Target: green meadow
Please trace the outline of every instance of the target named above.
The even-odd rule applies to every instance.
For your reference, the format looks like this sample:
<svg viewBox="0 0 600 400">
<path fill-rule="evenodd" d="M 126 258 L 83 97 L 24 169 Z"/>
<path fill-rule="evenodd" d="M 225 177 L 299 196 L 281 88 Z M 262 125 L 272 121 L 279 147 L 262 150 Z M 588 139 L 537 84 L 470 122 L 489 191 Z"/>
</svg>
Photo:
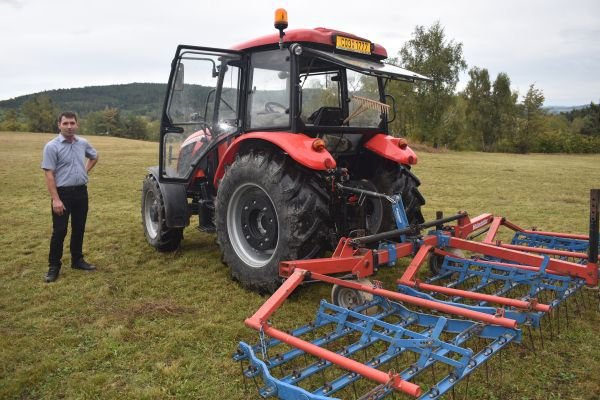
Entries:
<svg viewBox="0 0 600 400">
<path fill-rule="evenodd" d="M 100 161 L 89 177 L 90 209 L 84 247 L 87 259 L 99 267 L 92 273 L 70 269 L 67 244 L 60 279 L 52 284 L 44 283 L 51 230 L 50 202 L 40 165 L 43 145 L 54 135 L 1 132 L 0 141 L 0 399 L 245 399 L 258 397 L 253 383 L 244 384 L 239 365 L 230 359 L 240 340 L 256 342 L 259 335 L 242 324 L 268 297 L 245 290 L 231 280 L 213 236 L 198 232 L 196 218 L 185 231 L 181 248 L 174 253 L 159 254 L 146 243 L 143 233 L 140 208 L 141 186 L 147 167 L 158 163 L 158 143 L 103 137 L 88 137 L 100 153 Z M 427 200 L 424 212 L 426 219 L 433 219 L 438 209 L 449 215 L 463 209 L 473 216 L 486 212 L 503 215 L 523 227 L 588 234 L 589 188 L 600 188 L 600 155 L 525 155 L 464 152 L 428 152 L 425 148 L 413 170 L 422 182 L 421 189 Z M 579 313 L 572 299 L 569 303 L 569 327 L 563 313 L 560 334 L 545 331 L 543 349 L 536 331 L 534 352 L 525 334 L 524 345 L 511 345 L 498 360 L 492 360 L 488 380 L 484 368 L 456 389 L 456 398 L 491 399 L 598 399 L 600 395 L 600 318 L 597 291 L 587 290 L 579 301 Z M 330 288 L 322 284 L 303 287 L 287 302 L 275 322 L 287 329 L 309 322 L 314 316 L 320 299 L 329 297 Z M 409 261 L 404 260 L 376 276 L 390 289 Z"/>
</svg>

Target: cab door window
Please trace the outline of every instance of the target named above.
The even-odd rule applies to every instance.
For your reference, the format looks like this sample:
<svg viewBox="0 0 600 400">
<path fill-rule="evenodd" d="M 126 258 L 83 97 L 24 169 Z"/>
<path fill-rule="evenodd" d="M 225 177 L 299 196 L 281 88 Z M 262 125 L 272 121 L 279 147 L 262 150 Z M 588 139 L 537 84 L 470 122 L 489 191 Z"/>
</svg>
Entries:
<svg viewBox="0 0 600 400">
<path fill-rule="evenodd" d="M 187 179 L 198 162 L 214 144 L 224 136 L 239 130 L 239 90 L 241 78 L 241 56 L 234 54 L 186 50 L 181 53 L 177 61 L 171 86 L 166 112 L 167 120 L 163 122 L 162 152 L 161 163 L 162 177 L 174 179 Z"/>
<path fill-rule="evenodd" d="M 248 98 L 248 125 L 250 129 L 288 128 L 290 124 L 290 58 L 288 50 L 272 50 L 253 54 L 251 58 L 251 75 L 250 92 Z"/>
</svg>

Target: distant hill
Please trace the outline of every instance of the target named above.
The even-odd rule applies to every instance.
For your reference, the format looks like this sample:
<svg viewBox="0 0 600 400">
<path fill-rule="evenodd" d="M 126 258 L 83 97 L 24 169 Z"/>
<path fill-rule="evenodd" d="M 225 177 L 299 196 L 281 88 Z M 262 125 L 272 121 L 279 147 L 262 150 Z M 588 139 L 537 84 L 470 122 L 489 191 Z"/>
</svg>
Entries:
<svg viewBox="0 0 600 400">
<path fill-rule="evenodd" d="M 543 108 L 547 113 L 552 114 L 559 114 L 565 112 L 569 112 L 575 110 L 583 109 L 584 108 L 589 107 L 589 103 L 585 105 L 571 106 L 553 106 L 543 107 Z"/>
<path fill-rule="evenodd" d="M 152 119 L 159 119 L 163 104 L 167 84 L 151 83 L 131 83 L 127 84 L 100 86 L 92 86 L 80 88 L 50 90 L 17 97 L 11 99 L 0 101 L 0 111 L 12 109 L 16 110 L 32 97 L 41 94 L 49 96 L 60 110 L 73 110 L 83 117 L 90 112 L 102 110 L 107 107 L 117 108 L 125 115 L 131 114 L 141 116 L 146 116 Z M 582 109 L 590 105 L 589 104 L 573 106 L 555 106 L 543 107 L 548 114 L 557 114 Z"/>
<path fill-rule="evenodd" d="M 60 110 L 73 110 L 83 117 L 90 112 L 102 110 L 107 107 L 119 108 L 124 115 L 131 114 L 158 119 L 162 110 L 166 88 L 166 84 L 150 83 L 132 83 L 119 85 L 93 86 L 80 88 L 52 90 L 21 96 L 8 100 L 0 101 L 0 110 L 18 109 L 33 96 L 42 94 L 50 97 Z"/>
</svg>

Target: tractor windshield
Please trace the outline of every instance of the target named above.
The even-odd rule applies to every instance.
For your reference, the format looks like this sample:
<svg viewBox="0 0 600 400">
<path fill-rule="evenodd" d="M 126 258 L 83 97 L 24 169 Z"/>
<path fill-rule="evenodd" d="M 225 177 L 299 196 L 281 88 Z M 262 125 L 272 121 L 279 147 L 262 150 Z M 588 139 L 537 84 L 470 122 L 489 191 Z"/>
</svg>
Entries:
<svg viewBox="0 0 600 400">
<path fill-rule="evenodd" d="M 381 105 L 377 104 L 380 98 L 377 78 L 365 75 L 349 70 L 343 71 L 337 68 L 326 71 L 312 72 L 308 70 L 300 76 L 300 85 L 302 93 L 301 102 L 301 121 L 308 126 L 338 126 L 361 127 L 378 127 L 381 121 Z M 373 99 L 377 106 L 370 108 L 363 106 L 365 99 Z M 346 86 L 344 83 L 343 77 L 345 77 Z"/>
</svg>

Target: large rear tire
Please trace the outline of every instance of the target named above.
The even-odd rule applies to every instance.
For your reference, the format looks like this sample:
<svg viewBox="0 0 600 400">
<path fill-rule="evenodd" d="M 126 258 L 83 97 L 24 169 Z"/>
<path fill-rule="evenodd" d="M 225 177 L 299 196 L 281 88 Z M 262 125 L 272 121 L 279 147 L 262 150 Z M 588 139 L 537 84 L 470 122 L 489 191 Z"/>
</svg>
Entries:
<svg viewBox="0 0 600 400">
<path fill-rule="evenodd" d="M 378 168 L 372 181 L 377 188 L 378 192 L 390 195 L 399 194 L 401 195 L 407 217 L 410 224 L 419 224 L 425 221 L 420 207 L 425 204 L 425 199 L 418 189 L 420 181 L 407 167 L 389 163 L 385 163 Z M 389 231 L 397 228 L 391 207 L 384 204 L 383 211 L 383 220 L 381 226 L 380 231 Z"/>
<path fill-rule="evenodd" d="M 145 236 L 149 244 L 156 248 L 159 251 L 164 252 L 173 251 L 178 248 L 183 237 L 183 228 L 168 228 L 166 224 L 164 200 L 158 183 L 153 175 L 148 175 L 143 183 L 141 209 L 142 218 Z"/>
<path fill-rule="evenodd" d="M 240 282 L 244 287 L 261 292 L 274 292 L 282 282 L 279 276 L 279 265 L 280 261 L 317 257 L 325 244 L 327 231 L 325 226 L 328 210 L 324 197 L 318 190 L 314 180 L 291 160 L 281 154 L 267 151 L 251 151 L 240 155 L 227 170 L 221 182 L 217 193 L 216 212 L 217 240 L 223 255 L 223 260 L 230 268 L 232 277 Z"/>
</svg>

